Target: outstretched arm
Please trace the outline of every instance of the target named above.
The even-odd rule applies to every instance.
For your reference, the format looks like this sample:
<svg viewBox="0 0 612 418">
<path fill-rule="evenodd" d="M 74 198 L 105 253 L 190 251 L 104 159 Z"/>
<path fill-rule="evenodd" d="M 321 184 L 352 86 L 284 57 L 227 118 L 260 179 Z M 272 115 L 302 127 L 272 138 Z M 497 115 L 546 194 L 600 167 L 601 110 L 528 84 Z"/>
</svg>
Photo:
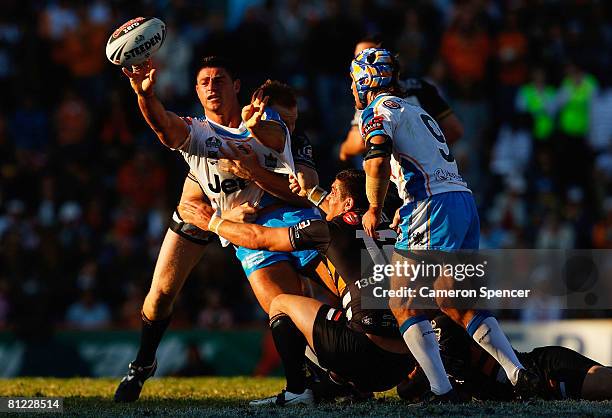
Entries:
<svg viewBox="0 0 612 418">
<path fill-rule="evenodd" d="M 162 104 L 155 95 L 154 91 L 154 87 L 156 79 L 156 70 L 152 65 L 152 61 L 149 59 L 142 64 L 137 66 L 133 66 L 131 71 L 126 68 L 122 68 L 123 73 L 129 78 L 131 85 L 138 98 L 138 103 L 140 110 L 148 124 L 158 137 L 161 142 L 168 147 L 173 148 L 178 148 L 184 143 L 189 133 L 189 128 L 186 122 L 172 112 L 166 111 Z"/>
</svg>

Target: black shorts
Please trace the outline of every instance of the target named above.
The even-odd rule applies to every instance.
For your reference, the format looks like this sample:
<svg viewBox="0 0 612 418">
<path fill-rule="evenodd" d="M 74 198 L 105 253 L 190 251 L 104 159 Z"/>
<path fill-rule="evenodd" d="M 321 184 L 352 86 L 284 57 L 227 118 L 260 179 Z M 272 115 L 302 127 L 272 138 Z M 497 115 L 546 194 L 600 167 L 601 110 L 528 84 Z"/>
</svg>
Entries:
<svg viewBox="0 0 612 418">
<path fill-rule="evenodd" d="M 547 387 L 547 391 L 551 398 L 556 399 L 580 399 L 582 396 L 582 386 L 586 375 L 589 369 L 600 364 L 568 348 L 557 346 L 538 347 L 527 353 L 519 353 L 519 358 L 525 367 L 533 367 L 540 375 L 546 383 Z"/>
<path fill-rule="evenodd" d="M 365 334 L 354 331 L 348 327 L 346 318 L 342 310 L 336 309 L 328 305 L 322 305 L 318 312 L 313 327 L 313 347 L 321 366 L 332 371 L 347 380 L 353 383 L 362 391 L 380 392 L 393 388 L 409 375 L 415 364 L 413 357 L 408 354 L 398 354 L 386 351 L 374 344 Z"/>
</svg>

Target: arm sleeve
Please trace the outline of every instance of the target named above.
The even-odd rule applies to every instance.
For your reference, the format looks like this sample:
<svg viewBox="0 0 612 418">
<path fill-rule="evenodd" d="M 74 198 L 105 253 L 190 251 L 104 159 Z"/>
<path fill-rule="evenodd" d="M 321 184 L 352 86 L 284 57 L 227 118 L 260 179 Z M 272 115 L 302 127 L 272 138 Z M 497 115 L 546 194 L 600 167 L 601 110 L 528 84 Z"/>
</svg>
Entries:
<svg viewBox="0 0 612 418">
<path fill-rule="evenodd" d="M 330 242 L 330 234 L 327 222 L 323 220 L 306 220 L 296 225 L 289 227 L 289 238 L 292 246 L 296 251 L 310 249 L 315 249 L 321 252 L 326 252 Z"/>
<path fill-rule="evenodd" d="M 291 145 L 293 158 L 295 164 L 303 165 L 316 170 L 316 166 L 313 155 L 313 151 L 311 143 L 307 136 L 303 133 L 297 133 L 293 132 L 295 133 L 291 136 Z"/>
<path fill-rule="evenodd" d="M 433 85 L 424 80 L 421 80 L 421 87 L 416 95 L 423 109 L 437 120 L 440 120 L 452 113 L 452 110 L 446 101 L 441 97 L 437 88 Z"/>
</svg>

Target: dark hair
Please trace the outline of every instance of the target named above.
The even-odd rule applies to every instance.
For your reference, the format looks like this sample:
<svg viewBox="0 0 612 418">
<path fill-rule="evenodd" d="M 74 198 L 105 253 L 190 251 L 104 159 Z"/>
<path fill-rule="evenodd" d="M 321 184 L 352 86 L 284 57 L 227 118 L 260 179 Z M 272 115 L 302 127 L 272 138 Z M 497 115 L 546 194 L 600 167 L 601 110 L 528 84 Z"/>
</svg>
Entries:
<svg viewBox="0 0 612 418">
<path fill-rule="evenodd" d="M 336 175 L 336 179 L 342 184 L 339 189 L 342 199 L 350 197 L 354 200 L 354 209 L 359 209 L 366 210 L 369 206 L 365 190 L 366 180 L 365 172 L 363 170 L 353 169 L 348 169 L 340 172 Z"/>
<path fill-rule="evenodd" d="M 259 91 L 263 91 L 263 96 L 269 96 L 269 105 L 274 105 L 274 104 L 289 108 L 293 107 L 297 105 L 297 100 L 296 95 L 292 87 L 279 81 L 269 79 L 254 91 L 253 97 L 259 93 Z"/>
<path fill-rule="evenodd" d="M 204 57 L 201 62 L 196 73 L 196 77 L 202 69 L 209 68 L 221 68 L 225 70 L 233 81 L 239 78 L 237 70 L 232 61 L 227 58 L 213 55 Z"/>
</svg>

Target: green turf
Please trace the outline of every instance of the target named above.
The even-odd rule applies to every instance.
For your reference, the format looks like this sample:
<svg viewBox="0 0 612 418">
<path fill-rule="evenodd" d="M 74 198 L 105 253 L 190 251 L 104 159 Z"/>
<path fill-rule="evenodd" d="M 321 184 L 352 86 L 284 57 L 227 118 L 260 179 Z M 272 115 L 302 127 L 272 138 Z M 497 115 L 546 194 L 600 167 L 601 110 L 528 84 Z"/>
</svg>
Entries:
<svg viewBox="0 0 612 418">
<path fill-rule="evenodd" d="M 284 380 L 276 378 L 262 378 L 240 377 L 236 378 L 168 378 L 153 379 L 147 382 L 140 401 L 131 405 L 115 404 L 111 401 L 118 379 L 61 379 L 37 378 L 0 379 L 0 396 L 64 396 L 64 411 L 71 416 L 95 417 L 134 416 L 159 417 L 192 416 L 293 416 L 310 417 L 367 416 L 394 417 L 442 415 L 447 416 L 518 417 L 522 416 L 577 417 L 587 417 L 612 416 L 612 402 L 576 402 L 572 401 L 519 403 L 473 403 L 461 405 L 423 407 L 419 405 L 409 405 L 399 400 L 394 392 L 379 394 L 375 400 L 355 405 L 326 404 L 311 408 L 297 407 L 283 409 L 269 408 L 252 408 L 247 405 L 248 400 L 273 394 L 282 388 Z"/>
</svg>

